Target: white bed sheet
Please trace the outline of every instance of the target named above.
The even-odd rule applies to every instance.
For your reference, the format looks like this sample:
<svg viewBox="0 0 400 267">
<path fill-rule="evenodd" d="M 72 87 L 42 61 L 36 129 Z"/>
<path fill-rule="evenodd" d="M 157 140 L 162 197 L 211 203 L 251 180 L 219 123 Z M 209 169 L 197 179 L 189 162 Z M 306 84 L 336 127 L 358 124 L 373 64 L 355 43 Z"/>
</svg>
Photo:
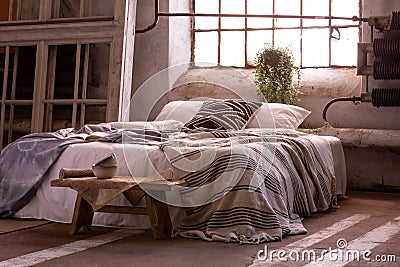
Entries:
<svg viewBox="0 0 400 267">
<path fill-rule="evenodd" d="M 76 191 L 66 188 L 50 187 L 50 181 L 58 178 L 60 168 L 89 168 L 95 162 L 115 152 L 118 160 L 118 169 L 116 175 L 130 175 L 125 159 L 124 148 L 123 144 L 95 142 L 70 145 L 60 156 L 59 158 L 46 174 L 43 182 L 33 199 L 28 204 L 15 214 L 15 217 L 24 218 L 32 218 L 45 219 L 56 222 L 69 223 L 72 218 L 76 195 Z M 343 150 L 339 139 L 335 137 L 327 137 L 323 136 L 309 135 L 298 132 L 298 134 L 308 136 L 320 153 L 325 163 L 336 177 L 336 189 L 338 195 L 345 195 L 346 189 L 346 171 Z M 140 176 L 154 172 L 152 165 L 143 154 L 147 153 L 151 154 L 152 162 L 159 166 L 164 166 L 168 165 L 167 160 L 157 146 L 131 145 L 129 147 L 132 154 L 128 153 L 129 164 L 130 168 L 134 168 L 135 175 Z M 122 227 L 138 229 L 150 229 L 150 224 L 148 216 L 119 214 L 95 213 L 93 221 L 93 225 Z M 171 218 L 174 226 L 178 226 L 184 210 L 178 208 L 170 207 Z M 113 201 L 114 204 L 123 204 L 128 205 L 128 203 L 122 196 Z"/>
</svg>

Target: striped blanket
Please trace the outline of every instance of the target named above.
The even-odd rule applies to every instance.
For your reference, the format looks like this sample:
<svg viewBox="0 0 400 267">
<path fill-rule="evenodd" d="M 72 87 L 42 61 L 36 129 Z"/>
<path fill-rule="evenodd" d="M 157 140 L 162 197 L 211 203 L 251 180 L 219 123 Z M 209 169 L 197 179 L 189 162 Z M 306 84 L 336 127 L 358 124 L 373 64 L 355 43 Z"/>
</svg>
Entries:
<svg viewBox="0 0 400 267">
<path fill-rule="evenodd" d="M 185 208 L 186 214 L 176 234 L 185 237 L 199 238 L 210 241 L 238 242 L 255 244 L 278 240 L 287 235 L 307 233 L 300 220 L 314 212 L 327 210 L 334 202 L 335 192 L 335 178 L 325 165 L 321 157 L 310 140 L 293 132 L 280 133 L 257 130 L 241 130 L 233 132 L 208 132 L 181 134 L 163 144 L 161 148 L 173 166 L 172 170 L 176 178 L 184 178 L 190 186 L 180 191 L 182 204 Z"/>
</svg>

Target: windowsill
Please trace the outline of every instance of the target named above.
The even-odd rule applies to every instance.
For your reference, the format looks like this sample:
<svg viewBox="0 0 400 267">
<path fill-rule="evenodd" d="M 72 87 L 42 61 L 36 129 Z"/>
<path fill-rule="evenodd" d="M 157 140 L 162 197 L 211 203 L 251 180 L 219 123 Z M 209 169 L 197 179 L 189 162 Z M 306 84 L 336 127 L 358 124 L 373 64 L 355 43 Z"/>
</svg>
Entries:
<svg viewBox="0 0 400 267">
<path fill-rule="evenodd" d="M 307 68 L 301 70 L 301 80 L 299 85 L 304 96 L 314 96 L 332 98 L 342 96 L 350 96 L 359 95 L 361 91 L 361 77 L 356 75 L 356 68 L 343 67 L 345 68 L 334 67 L 336 68 Z M 198 67 L 189 70 L 181 76 L 177 82 L 179 84 L 186 82 L 203 81 L 212 82 L 228 86 L 241 86 L 244 84 L 254 84 L 255 79 L 254 74 L 255 70 L 248 68 L 216 67 Z M 231 81 L 226 80 L 231 76 Z"/>
</svg>

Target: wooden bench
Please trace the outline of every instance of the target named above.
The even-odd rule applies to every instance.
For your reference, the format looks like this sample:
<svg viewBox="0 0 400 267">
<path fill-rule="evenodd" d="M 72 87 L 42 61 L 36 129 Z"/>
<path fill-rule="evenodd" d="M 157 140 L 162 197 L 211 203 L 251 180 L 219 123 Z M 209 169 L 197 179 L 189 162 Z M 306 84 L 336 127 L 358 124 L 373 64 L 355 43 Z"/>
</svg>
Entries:
<svg viewBox="0 0 400 267">
<path fill-rule="evenodd" d="M 165 197 L 165 191 L 173 191 L 185 183 L 183 180 L 169 181 L 159 178 L 155 179 L 143 178 L 134 179 L 129 176 L 116 176 L 110 179 L 98 179 L 94 177 L 62 178 L 51 181 L 51 186 L 60 187 L 70 187 L 78 192 L 75 204 L 74 212 L 69 231 L 69 235 L 77 234 L 81 227 L 85 227 L 90 231 L 93 218 L 94 212 L 119 213 L 127 214 L 148 215 L 150 219 L 153 238 L 158 239 L 166 239 L 171 237 L 172 230 L 172 226 L 167 204 L 157 200 Z M 89 196 L 98 194 L 99 190 L 105 189 L 110 189 L 119 190 L 120 194 L 123 194 L 133 206 L 118 206 L 106 204 L 95 210 L 93 208 L 94 203 L 90 203 Z M 136 207 L 135 190 L 143 191 L 145 196 L 146 203 L 146 207 Z M 152 195 L 157 193 L 157 199 L 146 193 L 147 190 L 152 191 Z"/>
</svg>

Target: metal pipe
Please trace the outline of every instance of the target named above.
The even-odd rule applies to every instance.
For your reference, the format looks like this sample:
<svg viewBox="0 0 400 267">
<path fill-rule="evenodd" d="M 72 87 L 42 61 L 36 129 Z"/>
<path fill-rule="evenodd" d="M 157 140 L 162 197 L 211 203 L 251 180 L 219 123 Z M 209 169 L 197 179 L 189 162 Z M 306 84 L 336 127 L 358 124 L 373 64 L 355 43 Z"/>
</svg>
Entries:
<svg viewBox="0 0 400 267">
<path fill-rule="evenodd" d="M 325 125 L 329 125 L 329 124 L 326 117 L 327 112 L 331 105 L 337 102 L 373 102 L 373 100 L 372 93 L 366 92 L 360 94 L 360 96 L 346 97 L 341 97 L 333 99 L 326 104 L 323 111 L 323 120 Z"/>
<path fill-rule="evenodd" d="M 243 28 L 229 29 L 231 28 L 221 29 L 214 28 L 208 29 L 194 29 L 195 32 L 214 32 L 220 30 L 221 32 L 238 31 L 246 31 L 248 32 L 253 31 L 274 30 L 298 29 L 327 29 L 348 28 L 353 28 L 360 27 L 357 25 L 341 25 L 339 26 L 306 26 L 300 27 L 302 26 L 282 27 L 273 27 L 247 28 Z"/>
<path fill-rule="evenodd" d="M 158 13 L 159 16 L 172 17 L 170 16 L 179 17 L 210 17 L 233 18 L 237 18 L 235 17 L 242 18 L 286 18 L 309 19 L 326 19 L 331 20 L 329 19 L 348 20 L 353 20 L 352 18 L 348 17 L 326 16 L 317 16 L 295 15 L 278 15 L 256 14 L 227 14 L 205 13 L 173 13 L 162 12 Z"/>
<path fill-rule="evenodd" d="M 323 111 L 323 120 L 325 125 L 328 124 L 329 124 L 326 117 L 327 112 L 331 105 L 337 102 L 354 102 L 361 101 L 362 98 L 360 97 L 354 96 L 352 97 L 341 97 L 333 99 L 327 103 Z"/>
<path fill-rule="evenodd" d="M 349 20 L 353 21 L 364 20 L 363 18 L 360 19 L 356 16 L 351 17 L 323 16 L 316 16 L 294 15 L 285 15 L 251 14 L 226 14 L 204 13 L 189 13 L 185 12 L 185 13 L 180 12 L 176 13 L 163 12 L 159 12 L 159 0 L 155 0 L 154 3 L 155 7 L 154 8 L 154 18 L 152 24 L 147 27 L 143 29 L 135 30 L 135 33 L 144 33 L 151 30 L 155 28 L 159 20 L 159 17 L 207 17 L 230 18 L 280 18 L 315 19 L 325 19 L 330 20 L 334 19 L 341 20 Z"/>
<path fill-rule="evenodd" d="M 135 30 L 135 33 L 144 33 L 151 30 L 155 28 L 158 23 L 159 19 L 159 0 L 155 0 L 154 3 L 155 7 L 154 8 L 154 18 L 152 24 L 147 27 L 143 29 Z"/>
</svg>

